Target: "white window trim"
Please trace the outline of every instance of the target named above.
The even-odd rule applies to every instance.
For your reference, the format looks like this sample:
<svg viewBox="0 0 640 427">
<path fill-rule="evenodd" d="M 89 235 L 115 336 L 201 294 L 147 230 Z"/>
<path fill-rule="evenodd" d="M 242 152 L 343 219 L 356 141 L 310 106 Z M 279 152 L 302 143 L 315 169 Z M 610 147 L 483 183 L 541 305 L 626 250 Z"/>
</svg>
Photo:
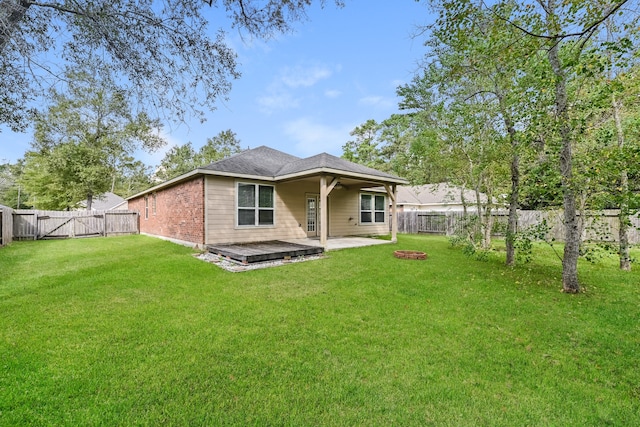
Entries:
<svg viewBox="0 0 640 427">
<path fill-rule="evenodd" d="M 276 224 L 276 190 L 275 185 L 257 182 L 237 181 L 235 183 L 235 226 L 236 229 L 245 229 L 268 228 L 275 228 Z M 252 209 L 238 206 L 239 187 L 241 185 L 253 185 L 256 190 L 255 193 L 255 205 L 254 209 L 256 214 L 255 217 L 255 221 L 254 225 L 239 225 L 239 214 L 238 216 L 239 209 Z M 273 208 L 259 208 L 259 186 L 270 187 L 273 189 Z M 258 224 L 260 210 L 273 210 L 273 224 L 263 225 Z"/>
<path fill-rule="evenodd" d="M 360 225 L 368 226 L 372 226 L 386 224 L 387 222 L 388 213 L 387 209 L 375 210 L 375 197 L 384 197 L 384 202 L 383 204 L 386 208 L 387 199 L 386 195 L 381 194 L 377 193 L 361 192 L 358 198 L 358 217 Z M 372 197 L 371 204 L 371 210 L 362 210 L 362 195 L 367 195 Z M 362 222 L 362 212 L 370 212 L 372 220 L 371 222 Z M 378 212 L 384 212 L 384 222 L 375 222 L 375 214 Z"/>
</svg>

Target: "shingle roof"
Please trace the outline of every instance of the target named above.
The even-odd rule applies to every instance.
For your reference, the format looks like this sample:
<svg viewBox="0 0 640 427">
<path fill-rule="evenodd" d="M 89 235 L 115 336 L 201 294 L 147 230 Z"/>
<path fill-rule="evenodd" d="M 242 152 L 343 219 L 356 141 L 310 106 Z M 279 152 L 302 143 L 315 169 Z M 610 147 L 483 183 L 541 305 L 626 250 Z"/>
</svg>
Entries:
<svg viewBox="0 0 640 427">
<path fill-rule="evenodd" d="M 92 210 L 109 210 L 125 202 L 125 199 L 111 192 L 108 192 L 96 197 L 92 199 Z M 87 200 L 80 202 L 81 206 L 86 208 L 87 204 Z"/>
<path fill-rule="evenodd" d="M 398 177 L 325 153 L 306 158 L 299 158 L 265 146 L 261 146 L 254 149 L 244 151 L 228 158 L 210 164 L 200 169 L 237 174 L 272 177 L 276 178 L 289 175 L 293 175 L 324 168 L 389 179 L 398 179 Z"/>
<path fill-rule="evenodd" d="M 349 161 L 326 153 L 322 153 L 317 155 L 286 164 L 278 172 L 278 176 L 282 176 L 286 175 L 295 174 L 322 168 L 334 169 L 342 171 L 387 178 L 397 179 L 397 177 L 359 164 L 354 163 Z"/>
<path fill-rule="evenodd" d="M 207 173 L 241 177 L 251 177 L 256 179 L 269 178 L 274 180 L 301 177 L 305 176 L 305 172 L 313 173 L 326 172 L 330 173 L 334 171 L 360 179 L 378 182 L 384 182 L 407 183 L 404 179 L 325 153 L 302 159 L 265 146 L 261 146 L 254 149 L 250 149 L 234 155 L 230 157 L 199 168 L 164 182 L 128 198 L 130 200 L 163 187 L 171 185 L 199 174 Z"/>
<path fill-rule="evenodd" d="M 289 163 L 299 161 L 299 158 L 265 146 L 261 146 L 254 149 L 244 151 L 222 160 L 210 164 L 199 169 L 238 174 L 275 177 L 280 169 L 285 165 Z"/>
<path fill-rule="evenodd" d="M 458 204 L 462 203 L 461 196 L 461 187 L 454 186 L 447 183 L 437 183 L 411 187 L 398 186 L 398 204 L 418 204 L 422 205 L 437 204 Z M 464 191 L 464 197 L 467 203 L 475 203 L 476 199 L 476 195 L 474 191 L 466 189 Z M 480 200 L 484 203 L 488 200 L 485 193 L 480 193 Z"/>
</svg>

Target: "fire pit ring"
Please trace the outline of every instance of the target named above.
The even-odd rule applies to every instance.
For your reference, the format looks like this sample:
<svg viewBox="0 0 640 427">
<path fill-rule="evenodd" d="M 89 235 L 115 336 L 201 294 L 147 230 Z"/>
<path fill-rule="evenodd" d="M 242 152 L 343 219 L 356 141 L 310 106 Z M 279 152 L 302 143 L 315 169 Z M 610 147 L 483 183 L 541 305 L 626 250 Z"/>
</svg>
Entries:
<svg viewBox="0 0 640 427">
<path fill-rule="evenodd" d="M 403 259 L 424 260 L 427 258 L 427 254 L 425 252 L 409 250 L 396 250 L 393 255 L 397 258 Z"/>
</svg>

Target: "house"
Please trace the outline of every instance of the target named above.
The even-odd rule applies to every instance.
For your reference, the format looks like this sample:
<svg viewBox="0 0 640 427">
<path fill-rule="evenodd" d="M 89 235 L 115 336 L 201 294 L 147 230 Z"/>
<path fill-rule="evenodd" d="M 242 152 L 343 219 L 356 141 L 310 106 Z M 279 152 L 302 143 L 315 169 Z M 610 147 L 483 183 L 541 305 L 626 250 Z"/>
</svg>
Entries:
<svg viewBox="0 0 640 427">
<path fill-rule="evenodd" d="M 396 238 L 396 214 L 389 215 L 388 202 L 395 206 L 396 185 L 409 183 L 404 179 L 324 153 L 306 158 L 301 158 L 264 146 L 251 149 L 184 174 L 128 198 L 128 208 L 141 212 L 140 225 L 141 233 L 165 237 L 179 242 L 204 246 L 212 244 L 245 243 L 288 239 L 319 238 L 321 246 L 326 247 L 327 237 L 385 235 L 392 229 L 392 240 Z"/>
<path fill-rule="evenodd" d="M 122 210 L 128 210 L 127 202 L 125 199 L 111 192 L 108 192 L 94 198 L 93 197 L 91 210 L 94 211 Z M 85 200 L 81 202 L 80 201 L 79 206 L 81 210 L 86 210 L 87 204 L 87 200 Z"/>
<path fill-rule="evenodd" d="M 396 203 L 398 212 L 409 211 L 463 211 L 466 203 L 468 211 L 475 211 L 477 208 L 476 191 L 466 189 L 446 183 L 436 183 L 417 186 L 397 186 L 397 199 Z M 485 205 L 488 199 L 486 194 L 480 193 L 480 202 Z"/>
</svg>

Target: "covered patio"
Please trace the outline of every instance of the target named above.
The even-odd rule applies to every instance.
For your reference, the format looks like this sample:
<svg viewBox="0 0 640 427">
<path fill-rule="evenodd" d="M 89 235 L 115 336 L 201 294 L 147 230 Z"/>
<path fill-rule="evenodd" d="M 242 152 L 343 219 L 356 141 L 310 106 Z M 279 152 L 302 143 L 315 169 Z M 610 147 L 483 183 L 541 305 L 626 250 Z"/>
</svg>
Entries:
<svg viewBox="0 0 640 427">
<path fill-rule="evenodd" d="M 328 251 L 361 247 L 394 243 L 393 241 L 376 238 L 350 236 L 352 237 L 327 237 L 325 249 Z M 304 239 L 298 239 L 288 240 L 288 242 L 296 243 L 304 245 L 323 247 L 319 238 L 308 238 Z"/>
</svg>

